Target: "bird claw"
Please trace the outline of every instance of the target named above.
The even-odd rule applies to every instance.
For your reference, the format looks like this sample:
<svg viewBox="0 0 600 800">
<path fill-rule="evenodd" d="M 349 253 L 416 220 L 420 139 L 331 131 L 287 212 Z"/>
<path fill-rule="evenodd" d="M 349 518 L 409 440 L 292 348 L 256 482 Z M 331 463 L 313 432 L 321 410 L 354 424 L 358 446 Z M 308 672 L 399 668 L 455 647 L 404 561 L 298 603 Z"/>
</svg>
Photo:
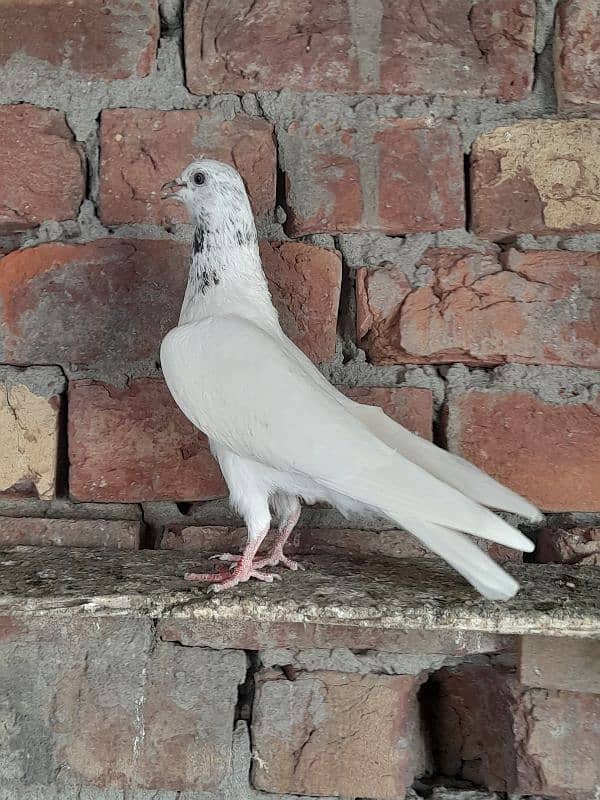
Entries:
<svg viewBox="0 0 600 800">
<path fill-rule="evenodd" d="M 251 577 L 263 582 L 271 583 L 275 580 L 281 580 L 281 575 L 274 573 L 268 573 L 262 572 L 257 568 L 254 567 L 245 572 L 236 573 L 235 570 L 228 579 L 222 580 L 219 578 L 209 586 L 208 591 L 212 593 L 218 593 L 234 587 L 240 583 L 247 582 Z"/>
<path fill-rule="evenodd" d="M 274 553 L 269 557 L 259 560 L 254 564 L 257 568 L 261 569 L 265 567 L 274 567 L 280 565 L 282 565 L 293 571 L 298 571 L 296 570 L 304 571 L 306 566 L 294 560 L 289 558 L 282 553 Z"/>
</svg>

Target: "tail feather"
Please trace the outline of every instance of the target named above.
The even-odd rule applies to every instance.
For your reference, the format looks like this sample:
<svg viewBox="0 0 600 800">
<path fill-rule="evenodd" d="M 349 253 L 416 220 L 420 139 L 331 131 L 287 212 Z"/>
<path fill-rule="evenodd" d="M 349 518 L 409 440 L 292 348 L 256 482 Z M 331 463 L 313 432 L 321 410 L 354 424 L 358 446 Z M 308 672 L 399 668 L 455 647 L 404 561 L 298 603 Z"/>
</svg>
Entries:
<svg viewBox="0 0 600 800">
<path fill-rule="evenodd" d="M 416 465 L 420 466 L 433 476 L 443 481 L 471 499 L 488 507 L 519 514 L 533 522 L 539 522 L 542 518 L 540 511 L 531 503 L 467 461 L 438 447 L 434 444 L 412 433 L 391 419 L 379 408 L 352 403 L 351 412 L 378 438 L 390 447 Z"/>
<path fill-rule="evenodd" d="M 514 596 L 519 588 L 519 584 L 474 543 L 473 541 L 463 534 L 426 521 L 407 518 L 401 521 L 402 526 L 416 537 L 432 551 L 445 560 L 469 582 L 478 591 L 489 600 L 507 600 Z"/>
</svg>

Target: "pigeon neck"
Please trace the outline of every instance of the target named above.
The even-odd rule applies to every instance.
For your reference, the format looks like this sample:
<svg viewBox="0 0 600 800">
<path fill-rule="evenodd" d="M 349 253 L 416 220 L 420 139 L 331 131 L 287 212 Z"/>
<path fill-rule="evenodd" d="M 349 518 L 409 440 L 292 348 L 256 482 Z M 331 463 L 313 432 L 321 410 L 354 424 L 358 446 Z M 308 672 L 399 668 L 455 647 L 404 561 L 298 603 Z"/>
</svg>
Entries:
<svg viewBox="0 0 600 800">
<path fill-rule="evenodd" d="M 197 226 L 193 235 L 188 281 L 180 316 L 179 325 L 209 317 L 235 315 L 249 319 L 264 328 L 279 327 L 277 313 L 273 306 L 261 263 L 255 226 L 252 220 L 250 224 L 233 230 L 211 230 L 207 227 Z"/>
</svg>

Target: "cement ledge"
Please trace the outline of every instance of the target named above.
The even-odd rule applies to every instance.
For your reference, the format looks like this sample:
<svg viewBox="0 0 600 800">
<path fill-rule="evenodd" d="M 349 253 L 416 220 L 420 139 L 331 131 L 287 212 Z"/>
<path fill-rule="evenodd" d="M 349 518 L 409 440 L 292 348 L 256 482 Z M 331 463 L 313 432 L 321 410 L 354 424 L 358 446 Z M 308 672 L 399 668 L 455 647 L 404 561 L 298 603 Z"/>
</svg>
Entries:
<svg viewBox="0 0 600 800">
<path fill-rule="evenodd" d="M 409 631 L 472 631 L 511 635 L 536 634 L 546 636 L 600 638 L 600 570 L 594 567 L 524 564 L 507 567 L 523 586 L 515 598 L 505 603 L 485 601 L 450 568 L 434 560 L 384 558 L 363 562 L 329 556 L 305 557 L 306 571 L 295 573 L 282 569 L 282 581 L 271 584 L 252 582 L 220 595 L 209 594 L 204 585 L 186 583 L 181 576 L 194 567 L 210 571 L 212 562 L 198 555 L 171 551 L 119 551 L 70 548 L 20 546 L 0 549 L 0 615 L 49 615 L 138 616 L 161 620 L 279 623 L 303 623 Z"/>
</svg>

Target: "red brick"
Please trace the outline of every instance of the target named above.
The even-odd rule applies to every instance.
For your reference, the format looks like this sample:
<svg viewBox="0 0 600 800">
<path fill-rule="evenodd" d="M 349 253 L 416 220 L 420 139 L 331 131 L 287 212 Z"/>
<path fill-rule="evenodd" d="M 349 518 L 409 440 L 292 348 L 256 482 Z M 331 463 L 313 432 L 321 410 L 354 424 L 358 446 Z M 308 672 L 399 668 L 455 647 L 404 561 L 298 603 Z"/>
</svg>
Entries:
<svg viewBox="0 0 600 800">
<path fill-rule="evenodd" d="M 537 533 L 536 560 L 541 563 L 562 563 L 600 566 L 600 527 L 582 528 L 581 526 L 569 529 L 543 529 Z"/>
<path fill-rule="evenodd" d="M 41 546 L 54 545 L 59 546 L 122 549 L 138 549 L 140 544 L 140 522 L 98 519 L 90 520 L 58 519 L 19 517 L 0 517 L 0 546 L 22 545 Z"/>
<path fill-rule="evenodd" d="M 443 774 L 468 780 L 493 790 L 529 795 L 540 794 L 565 798 L 592 797 L 600 778 L 600 763 L 597 757 L 600 746 L 600 731 L 597 724 L 600 713 L 600 695 L 536 689 L 524 690 L 511 675 L 486 667 L 466 665 L 454 670 L 441 670 L 436 680 L 438 689 L 434 705 L 437 766 Z"/>
<path fill-rule="evenodd" d="M 89 381 L 73 381 L 69 388 L 69 449 L 70 471 L 69 485 L 71 497 L 79 501 L 112 501 L 135 502 L 146 500 L 199 500 L 225 496 L 226 488 L 218 466 L 210 454 L 207 439 L 183 415 L 176 406 L 165 384 L 160 379 L 141 379 L 132 381 L 124 391 L 108 384 Z"/>
<path fill-rule="evenodd" d="M 437 123 L 423 119 L 382 119 L 352 129 L 297 122 L 291 123 L 281 138 L 286 174 L 286 195 L 289 212 L 288 228 L 291 235 L 325 232 L 379 231 L 389 235 L 460 227 L 464 226 L 463 183 L 463 161 L 458 130 L 453 123 Z"/>
<path fill-rule="evenodd" d="M 6 65 L 12 57 L 25 55 L 45 63 L 46 68 L 36 65 L 35 70 L 43 72 L 52 67 L 65 69 L 83 78 L 90 79 L 113 80 L 149 74 L 154 61 L 160 25 L 157 0 L 116 0 L 108 7 L 93 0 L 76 0 L 66 3 L 56 0 L 20 0 L 2 4 L 2 25 L 0 29 L 0 66 Z"/>
<path fill-rule="evenodd" d="M 178 176 L 184 167 L 202 155 L 229 163 L 236 167 L 245 180 L 254 212 L 259 215 L 271 211 L 275 206 L 276 156 L 272 126 L 263 120 L 239 115 L 230 120 L 224 120 L 215 112 L 190 110 L 165 111 L 134 109 L 103 110 L 100 129 L 100 218 L 107 225 L 134 222 L 151 222 L 164 225 L 174 221 L 188 222 L 187 213 L 182 205 L 160 200 L 160 188 L 163 183 Z"/>
<path fill-rule="evenodd" d="M 523 636 L 520 640 L 519 665 L 519 679 L 525 686 L 564 690 L 574 692 L 600 694 L 600 640 L 578 638 L 543 636 Z"/>
<path fill-rule="evenodd" d="M 572 111 L 583 113 L 600 110 L 600 8 L 596 0 L 567 0 L 557 7 L 554 46 L 555 72 L 555 82 L 559 111 Z"/>
<path fill-rule="evenodd" d="M 360 345 L 374 364 L 433 363 L 501 364 L 506 362 L 567 365 L 600 368 L 600 328 L 597 323 L 600 313 L 600 255 L 593 253 L 557 251 L 531 251 L 523 253 L 514 249 L 502 254 L 465 249 L 433 248 L 427 251 L 417 264 L 420 269 L 418 285 L 412 285 L 400 266 L 387 266 L 374 270 L 360 269 L 357 274 L 357 331 Z"/>
<path fill-rule="evenodd" d="M 160 343 L 166 332 L 177 323 L 187 275 L 189 260 L 189 246 L 167 240 L 105 239 L 83 244 L 47 244 L 11 253 L 0 259 L 0 344 L 5 362 L 15 364 L 44 363 L 59 364 L 70 373 L 91 369 L 108 376 L 120 369 L 125 373 L 129 364 L 153 363 L 158 356 Z M 262 249 L 274 299 L 280 311 L 284 330 L 313 358 L 327 358 L 332 352 L 339 288 L 339 257 L 331 251 L 298 243 L 270 246 L 265 243 Z M 328 294 L 322 298 L 316 289 Z"/>
<path fill-rule="evenodd" d="M 446 431 L 449 450 L 461 455 L 547 511 L 600 511 L 600 452 L 589 444 L 600 438 L 600 400 L 577 404 L 555 405 L 524 391 L 507 392 L 471 390 L 453 393 L 449 401 Z"/>
<path fill-rule="evenodd" d="M 0 184 L 2 188 L 2 198 L 0 202 L 0 235 L 23 230 L 47 220 L 68 220 L 76 217 L 85 192 L 85 171 L 83 151 L 80 145 L 76 143 L 63 114 L 57 111 L 22 104 L 16 105 L 0 106 Z M 0 30 L 0 40 L 5 26 L 4 20 Z M 3 15 L 10 12 L 4 6 Z"/>
<path fill-rule="evenodd" d="M 336 332 L 342 275 L 341 258 L 337 252 L 297 242 L 264 243 L 260 247 L 264 268 L 269 284 L 274 304 L 278 311 L 281 323 L 288 336 L 315 362 L 324 362 L 332 359 L 335 354 Z"/>
<path fill-rule="evenodd" d="M 409 0 L 385 0 L 365 14 L 339 0 L 334 0 L 325 7 L 321 4 L 286 4 L 268 3 L 249 8 L 238 2 L 192 0 L 186 6 L 185 29 L 186 76 L 189 88 L 197 94 L 270 90 L 373 92 L 410 95 L 493 96 L 507 101 L 524 97 L 531 87 L 535 6 L 532 0 L 482 0 L 472 8 L 468 0 L 458 0 L 450 6 L 442 0 L 415 7 Z M 266 59 L 260 43 L 269 40 L 269 53 Z"/>
<path fill-rule="evenodd" d="M 11 253 L 0 261 L 0 319 L 5 361 L 14 364 L 43 363 L 60 364 L 68 371 L 92 368 L 109 370 L 145 359 L 157 359 L 161 338 L 176 323 L 187 274 L 188 248 L 184 245 L 168 241 L 106 239 L 83 244 L 47 244 Z"/>
<path fill-rule="evenodd" d="M 580 119 L 565 121 L 539 120 L 523 121 L 511 126 L 498 128 L 479 137 L 473 145 L 471 180 L 473 227 L 476 234 L 496 240 L 510 238 L 519 233 L 544 234 L 600 230 L 600 121 Z"/>
<path fill-rule="evenodd" d="M 409 676 L 361 675 L 333 672 L 300 672 L 293 683 L 279 672 L 266 671 L 258 676 L 252 723 L 252 737 L 254 752 L 252 779 L 255 787 L 264 791 L 301 794 L 374 797 L 395 799 L 403 797 L 423 763 L 423 746 L 420 740 L 416 695 L 418 681 Z"/>
<path fill-rule="evenodd" d="M 433 397 L 431 391 L 423 388 L 411 387 L 386 388 L 380 387 L 337 387 L 349 398 L 364 405 L 377 406 L 381 407 L 387 415 L 411 431 L 430 441 L 432 440 L 433 413 Z"/>
<path fill-rule="evenodd" d="M 433 553 L 404 531 L 400 529 L 377 530 L 300 527 L 296 527 L 284 549 L 289 556 L 309 556 L 323 554 L 349 554 L 356 559 L 376 559 L 382 556 L 388 558 L 438 558 Z M 168 549 L 196 551 L 205 555 L 226 552 L 241 552 L 248 536 L 245 527 L 203 526 L 173 524 L 166 527 L 161 542 L 161 549 Z M 522 561 L 522 553 L 486 540 L 478 540 L 478 544 L 497 562 Z M 272 545 L 273 532 L 259 552 L 266 553 Z"/>
</svg>

